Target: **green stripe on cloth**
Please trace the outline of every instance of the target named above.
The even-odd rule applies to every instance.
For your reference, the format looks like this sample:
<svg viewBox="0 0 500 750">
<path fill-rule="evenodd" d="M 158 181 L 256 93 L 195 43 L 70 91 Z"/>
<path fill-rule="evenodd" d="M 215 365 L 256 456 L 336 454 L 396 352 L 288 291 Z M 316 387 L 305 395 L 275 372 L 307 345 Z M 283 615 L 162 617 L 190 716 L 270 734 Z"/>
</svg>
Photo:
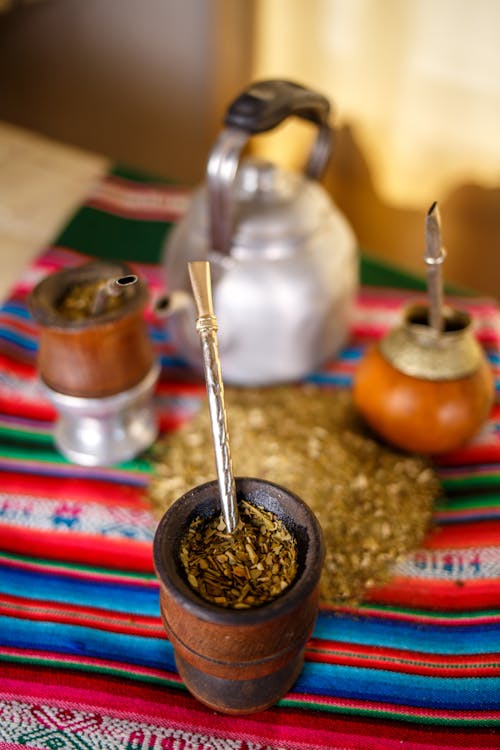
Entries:
<svg viewBox="0 0 500 750">
<path fill-rule="evenodd" d="M 492 473 L 480 475 L 478 474 L 474 474 L 457 477 L 441 477 L 441 483 L 445 492 L 452 492 L 465 489 L 470 490 L 474 488 L 479 489 L 498 488 L 500 484 L 497 471 Z"/>
<path fill-rule="evenodd" d="M 452 499 L 448 499 L 444 502 L 435 505 L 435 511 L 444 511 L 454 509 L 469 509 L 485 507 L 497 508 L 498 504 L 498 494 L 486 494 L 484 495 L 468 495 L 465 497 L 456 497 Z"/>
<path fill-rule="evenodd" d="M 349 715 L 363 717 L 375 717 L 381 719 L 389 718 L 400 721 L 409 721 L 414 720 L 414 715 L 403 707 L 371 708 L 346 706 L 342 704 L 338 705 L 330 704 L 326 705 L 313 699 L 304 702 L 291 698 L 285 698 L 280 701 L 278 705 L 289 708 L 299 707 L 330 712 L 336 714 Z M 444 717 L 438 714 L 434 716 L 431 712 L 419 714 L 418 721 L 423 724 L 457 726 L 465 728 L 480 725 L 494 727 L 500 725 L 500 719 L 488 717 L 479 721 L 465 717 Z"/>
<path fill-rule="evenodd" d="M 122 681 L 126 680 L 142 682 L 168 688 L 173 688 L 186 694 L 187 690 L 182 682 L 174 676 L 169 677 L 167 673 L 157 674 L 151 670 L 141 669 L 130 664 L 108 663 L 104 662 L 94 663 L 84 657 L 74 657 L 68 656 L 62 659 L 48 652 L 37 655 L 31 655 L 11 653 L 4 653 L 0 652 L 0 662 L 48 667 L 52 672 L 58 669 L 65 670 L 69 669 L 85 673 L 93 673 L 118 678 Z"/>
<path fill-rule="evenodd" d="M 426 291 L 426 282 L 422 277 L 402 269 L 394 265 L 390 265 L 372 256 L 368 251 L 361 250 L 360 277 L 361 284 L 376 286 L 393 287 L 407 289 L 415 291 Z M 458 295 L 474 295 L 473 291 L 464 289 L 455 285 L 445 284 L 446 293 Z M 425 269 L 424 263 L 422 260 L 422 269 Z"/>
<path fill-rule="evenodd" d="M 64 247 L 68 247 L 86 254 L 109 260 L 137 261 L 147 263 L 157 263 L 161 253 L 161 249 L 170 229 L 170 225 L 164 222 L 143 221 L 115 216 L 90 207 L 82 207 L 57 239 L 56 244 Z"/>
<path fill-rule="evenodd" d="M 34 558 L 28 555 L 22 555 L 6 552 L 0 550 L 0 563 L 5 564 L 15 565 L 19 568 L 23 568 L 39 572 L 48 571 L 57 571 L 63 574 L 78 576 L 85 578 L 99 579 L 129 582 L 156 583 L 156 576 L 151 573 L 121 570 L 113 570 L 96 566 L 86 565 L 79 563 L 55 559 L 46 560 L 38 558 Z"/>
<path fill-rule="evenodd" d="M 115 164 L 109 171 L 109 175 L 118 177 L 138 183 L 158 185 L 175 185 L 174 181 L 171 179 L 158 174 L 154 174 L 123 164 Z"/>
<path fill-rule="evenodd" d="M 78 209 L 54 243 L 103 259 L 156 263 L 160 258 L 163 245 L 172 226 L 170 222 L 145 220 L 116 216 L 89 206 L 83 206 Z M 170 185 L 172 181 L 162 177 L 149 175 L 122 165 L 110 169 L 109 176 L 150 185 Z"/>
<path fill-rule="evenodd" d="M 28 428 L 24 429 L 18 428 L 12 428 L 0 424 L 0 440 L 8 440 L 9 442 L 25 444 L 31 444 L 35 443 L 49 447 L 53 445 L 52 426 L 47 427 L 45 431 L 41 430 L 37 431 Z"/>
</svg>

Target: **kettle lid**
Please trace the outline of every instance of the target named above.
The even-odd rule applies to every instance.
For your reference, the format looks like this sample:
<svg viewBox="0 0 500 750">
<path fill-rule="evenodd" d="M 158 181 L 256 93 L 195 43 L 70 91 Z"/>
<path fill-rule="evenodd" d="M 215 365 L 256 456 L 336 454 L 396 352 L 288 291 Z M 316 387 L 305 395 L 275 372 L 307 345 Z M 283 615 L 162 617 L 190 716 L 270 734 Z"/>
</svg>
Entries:
<svg viewBox="0 0 500 750">
<path fill-rule="evenodd" d="M 301 247 L 308 237 L 317 230 L 326 213 L 332 211 L 332 203 L 324 190 L 316 181 L 306 178 L 303 174 L 287 171 L 270 162 L 248 157 L 241 162 L 233 187 L 233 205 L 234 219 L 230 254 L 239 257 L 247 251 L 277 254 L 293 252 Z"/>
<path fill-rule="evenodd" d="M 277 257 L 300 251 L 308 240 L 336 211 L 334 203 L 322 186 L 315 180 L 309 179 L 302 174 L 282 169 L 274 163 L 253 157 L 248 157 L 241 161 L 238 171 L 231 189 L 231 204 L 232 228 L 230 246 L 227 253 L 232 257 L 240 259 L 255 254 Z M 208 188 L 205 183 L 195 191 L 183 224 L 197 247 L 208 246 L 206 250 L 214 250 L 210 245 L 210 212 Z"/>
</svg>

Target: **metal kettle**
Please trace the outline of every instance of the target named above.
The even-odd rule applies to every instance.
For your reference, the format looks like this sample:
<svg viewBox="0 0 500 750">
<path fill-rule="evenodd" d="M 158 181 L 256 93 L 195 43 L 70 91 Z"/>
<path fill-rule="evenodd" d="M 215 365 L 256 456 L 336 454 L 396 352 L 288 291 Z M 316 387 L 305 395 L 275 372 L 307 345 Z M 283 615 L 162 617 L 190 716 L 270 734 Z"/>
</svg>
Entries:
<svg viewBox="0 0 500 750">
<path fill-rule="evenodd" d="M 222 371 L 225 381 L 237 385 L 263 385 L 301 379 L 335 353 L 345 341 L 358 280 L 358 265 L 356 240 L 350 225 L 318 182 L 329 157 L 333 133 L 328 122 L 330 107 L 327 98 L 293 82 L 281 80 L 268 80 L 251 84 L 230 106 L 226 113 L 222 130 L 209 155 L 205 184 L 196 190 L 185 215 L 167 239 L 163 257 L 168 295 L 161 304 L 168 317 L 168 326 L 179 351 L 192 365 L 201 366 L 200 349 L 195 327 L 195 308 L 191 297 L 187 263 L 194 260 L 209 260 L 211 267 L 214 309 L 219 326 L 219 342 Z M 250 136 L 272 129 L 292 115 L 311 121 L 317 126 L 317 134 L 303 174 L 286 171 L 272 163 L 252 158 L 239 159 Z"/>
</svg>

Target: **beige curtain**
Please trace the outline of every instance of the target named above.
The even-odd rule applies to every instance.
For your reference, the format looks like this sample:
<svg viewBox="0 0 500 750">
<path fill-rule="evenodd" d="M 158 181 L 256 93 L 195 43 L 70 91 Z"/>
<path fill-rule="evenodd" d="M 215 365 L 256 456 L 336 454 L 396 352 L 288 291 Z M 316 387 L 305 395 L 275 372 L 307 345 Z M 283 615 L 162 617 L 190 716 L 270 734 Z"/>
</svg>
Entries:
<svg viewBox="0 0 500 750">
<path fill-rule="evenodd" d="M 489 187 L 500 184 L 500 0 L 258 0 L 254 77 L 284 77 L 293 78 L 325 93 L 335 105 L 338 122 L 352 125 L 370 164 L 377 189 L 385 200 L 396 205 L 411 206 L 428 205 L 435 199 L 441 200 L 453 186 L 465 182 L 474 182 Z M 296 151 L 302 150 L 304 137 L 292 131 L 278 140 L 262 143 L 260 150 L 281 148 L 293 158 Z"/>
</svg>

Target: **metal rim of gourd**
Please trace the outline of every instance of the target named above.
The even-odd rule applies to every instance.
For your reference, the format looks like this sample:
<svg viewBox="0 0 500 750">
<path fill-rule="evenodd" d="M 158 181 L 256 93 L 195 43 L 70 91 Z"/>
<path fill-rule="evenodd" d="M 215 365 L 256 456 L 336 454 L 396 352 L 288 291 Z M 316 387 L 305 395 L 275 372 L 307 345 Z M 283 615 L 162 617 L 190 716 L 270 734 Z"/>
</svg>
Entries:
<svg viewBox="0 0 500 750">
<path fill-rule="evenodd" d="M 409 306 L 404 311 L 402 324 L 389 332 L 380 342 L 380 351 L 387 361 L 404 374 L 420 379 L 438 381 L 459 379 L 473 374 L 479 367 L 483 358 L 481 347 L 472 333 L 472 321 L 470 315 L 465 311 L 449 307 L 444 308 L 444 327 L 442 332 L 438 333 L 431 328 L 429 321 L 429 306 L 417 304 Z"/>
</svg>

